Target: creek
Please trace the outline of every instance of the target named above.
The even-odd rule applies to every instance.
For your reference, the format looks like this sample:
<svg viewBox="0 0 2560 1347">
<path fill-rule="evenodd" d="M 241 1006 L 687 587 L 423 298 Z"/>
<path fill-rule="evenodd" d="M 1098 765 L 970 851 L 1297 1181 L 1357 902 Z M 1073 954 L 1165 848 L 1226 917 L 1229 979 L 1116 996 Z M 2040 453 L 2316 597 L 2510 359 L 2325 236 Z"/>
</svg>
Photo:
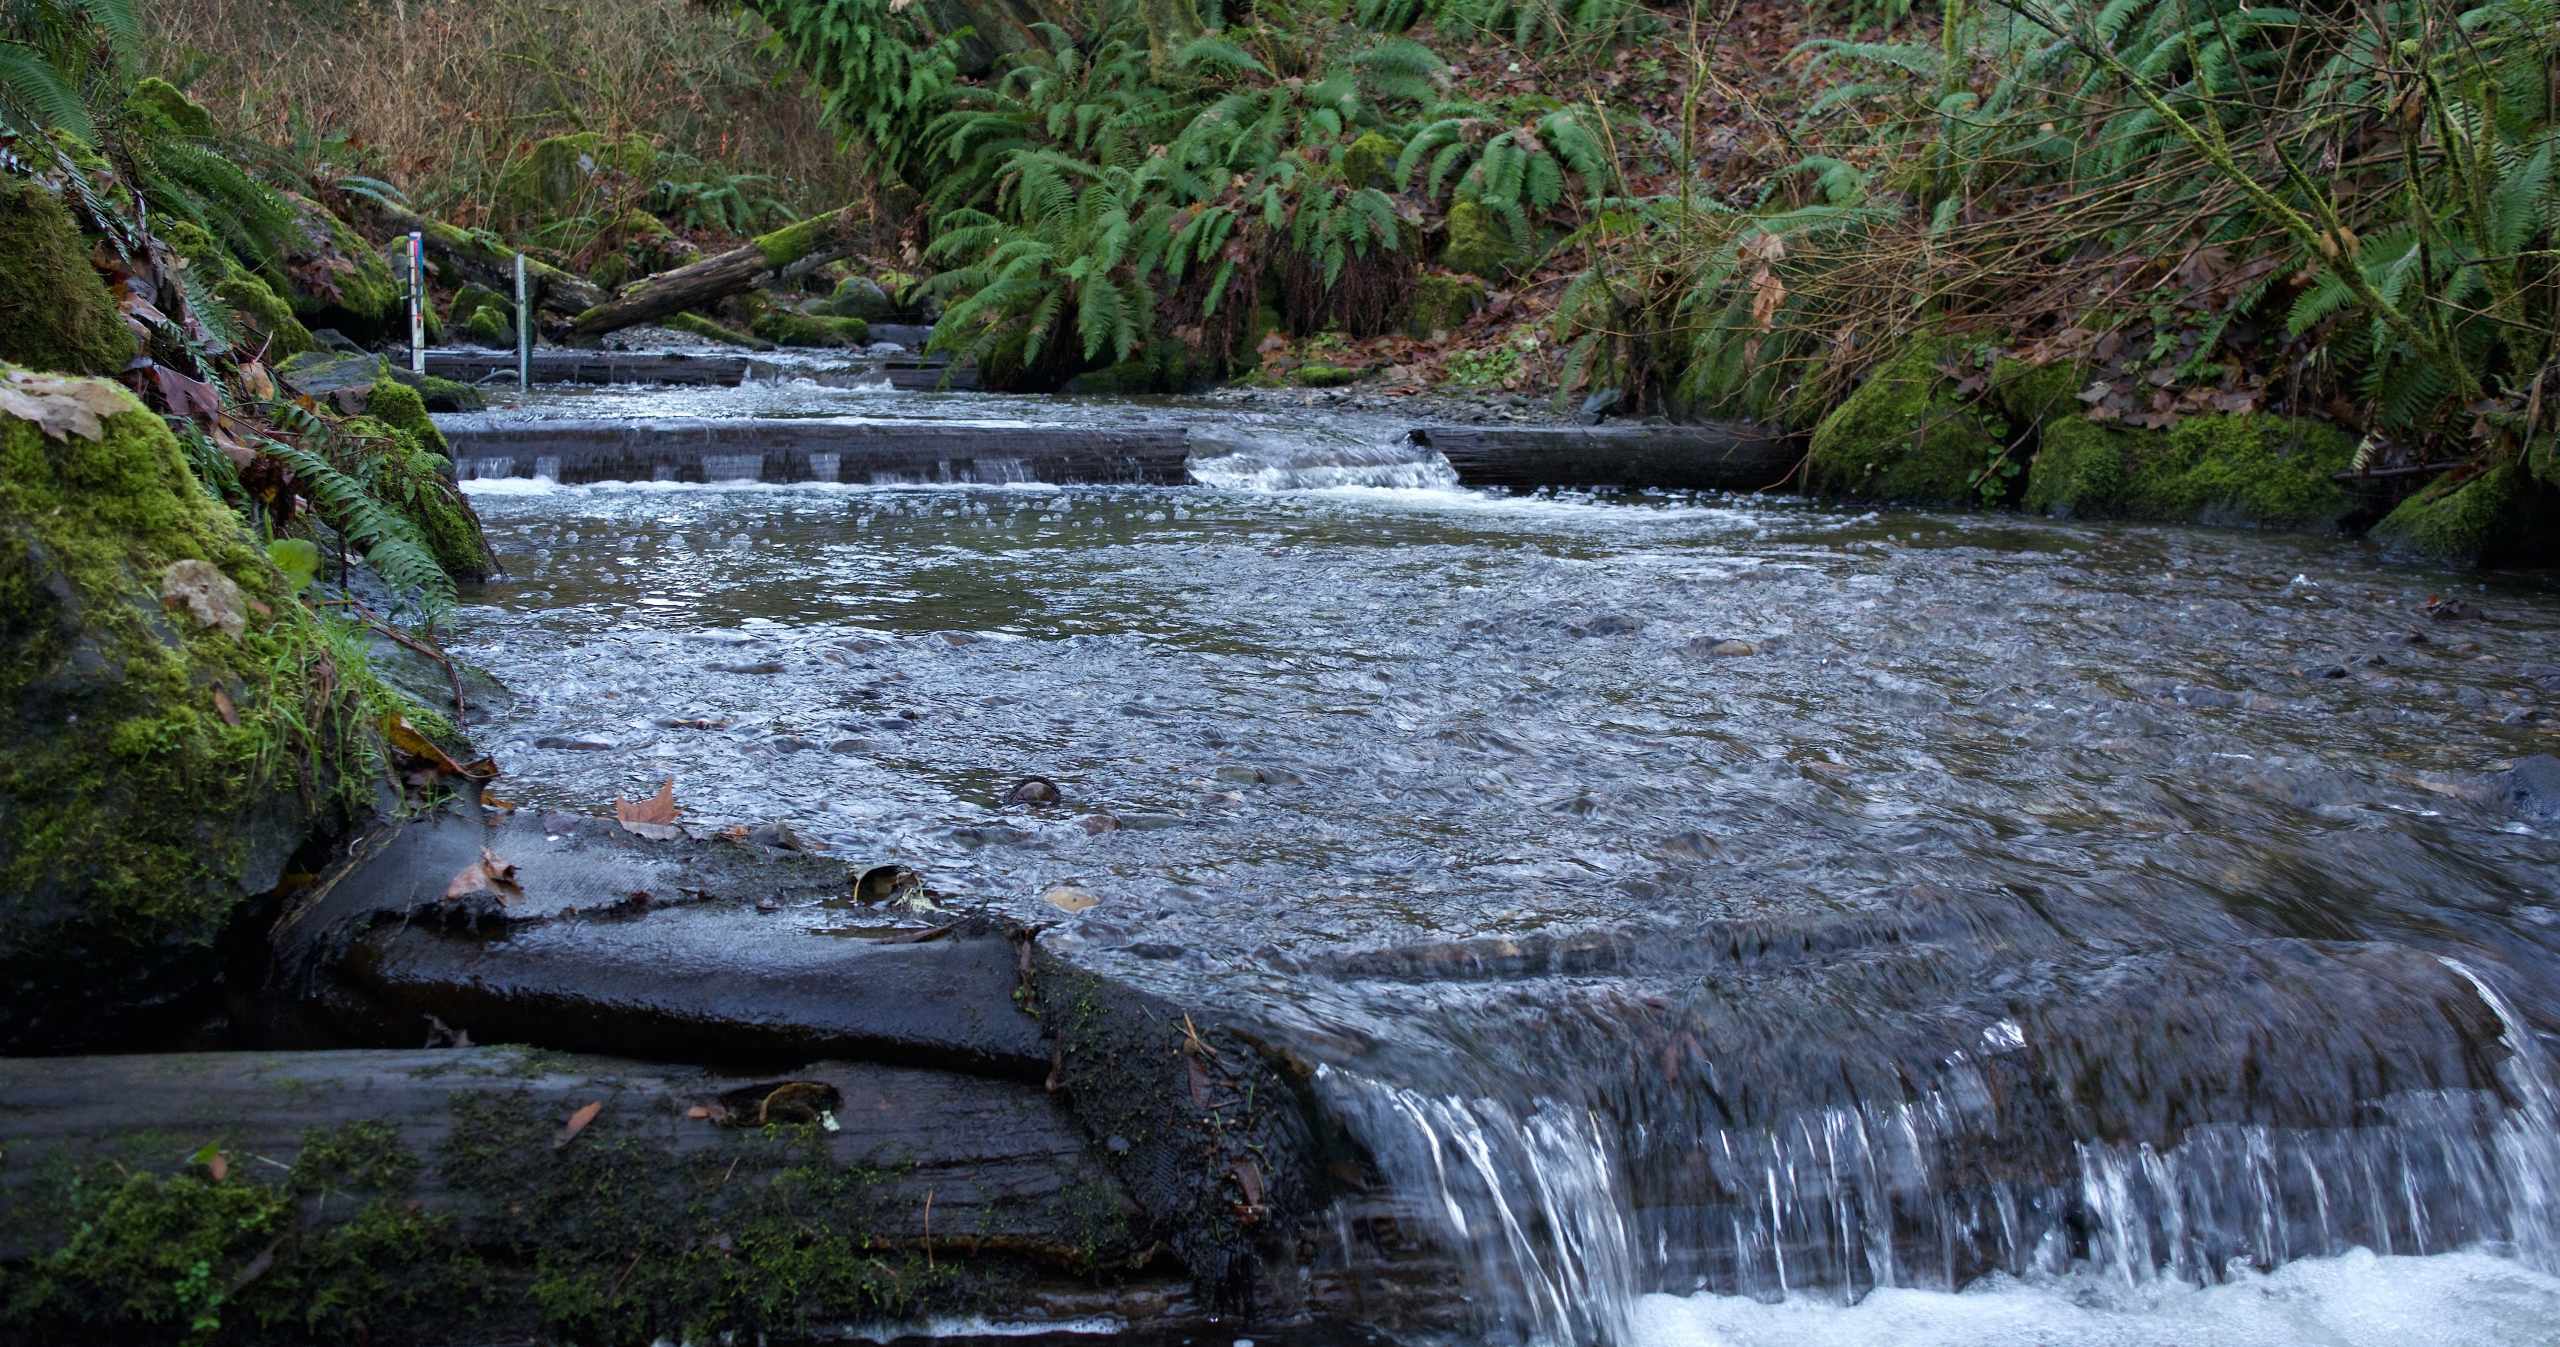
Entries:
<svg viewBox="0 0 2560 1347">
<path fill-rule="evenodd" d="M 1311 1067 L 1319 1104 L 1386 1181 L 1331 1213 L 1339 1246 L 1429 1245 L 1467 1271 L 1423 1320 L 1476 1340 L 1644 1345 L 2560 1343 L 2560 1133 L 2547 1040 L 2560 1026 L 2560 826 L 2500 793 L 2497 770 L 2560 743 L 2560 584 L 2394 569 L 2348 543 L 2236 532 L 1827 509 L 1780 497 L 1473 493 L 1383 417 L 768 385 L 544 391 L 498 418 L 810 416 L 1191 429 L 1194 486 L 471 482 L 506 574 L 461 615 L 451 647 L 522 694 L 480 730 L 513 800 L 591 811 L 672 780 L 689 823 L 786 828 L 840 858 L 912 866 L 937 894 L 1052 927 L 1045 941 L 1077 963 L 1235 1016 Z M 1014 781 L 1056 781 L 1060 804 L 1008 804 Z"/>
</svg>

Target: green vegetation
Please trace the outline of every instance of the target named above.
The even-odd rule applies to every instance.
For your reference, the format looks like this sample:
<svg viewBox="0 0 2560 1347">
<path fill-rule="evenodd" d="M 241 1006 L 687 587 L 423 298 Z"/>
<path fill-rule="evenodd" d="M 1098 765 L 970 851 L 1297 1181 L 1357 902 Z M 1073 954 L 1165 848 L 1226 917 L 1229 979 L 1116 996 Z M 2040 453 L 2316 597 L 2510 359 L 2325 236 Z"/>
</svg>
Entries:
<svg viewBox="0 0 2560 1347">
<path fill-rule="evenodd" d="M 88 242 L 57 197 L 30 182 L 0 179 L 0 359 L 35 368 L 101 375 L 120 372 L 135 353 L 133 340 L 107 287 L 90 266 Z"/>
</svg>

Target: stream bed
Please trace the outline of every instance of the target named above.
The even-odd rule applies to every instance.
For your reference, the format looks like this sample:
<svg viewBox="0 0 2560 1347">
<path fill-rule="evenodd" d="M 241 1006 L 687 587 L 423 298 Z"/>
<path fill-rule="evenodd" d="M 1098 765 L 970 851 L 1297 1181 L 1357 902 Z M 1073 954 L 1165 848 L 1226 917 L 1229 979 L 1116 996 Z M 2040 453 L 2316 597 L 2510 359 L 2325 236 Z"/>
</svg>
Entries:
<svg viewBox="0 0 2560 1347">
<path fill-rule="evenodd" d="M 521 694 L 481 731 L 512 800 L 595 812 L 671 780 L 688 824 L 768 828 L 857 863 L 912 866 L 937 895 L 1037 922 L 1072 960 L 1246 1020 L 1311 1066 L 1324 1106 L 1390 1181 L 1387 1195 L 1334 1220 L 1345 1248 L 1399 1223 L 1458 1255 L 1476 1340 L 1649 1344 L 2372 1344 L 2560 1342 L 2560 1152 L 2545 1041 L 2560 1025 L 2560 823 L 2513 799 L 2500 772 L 2560 745 L 2560 584 L 2395 569 L 2347 543 L 2222 531 L 2075 525 L 1672 495 L 1498 497 L 1463 491 L 1393 424 L 1344 416 L 1043 402 L 1027 416 L 1094 426 L 1182 417 L 1212 443 L 1188 488 L 471 483 L 506 574 L 462 613 L 451 647 Z M 1018 401 L 776 387 L 546 394 L 527 414 L 1026 417 Z M 1007 803 L 1023 777 L 1055 781 L 1058 804 Z"/>
</svg>

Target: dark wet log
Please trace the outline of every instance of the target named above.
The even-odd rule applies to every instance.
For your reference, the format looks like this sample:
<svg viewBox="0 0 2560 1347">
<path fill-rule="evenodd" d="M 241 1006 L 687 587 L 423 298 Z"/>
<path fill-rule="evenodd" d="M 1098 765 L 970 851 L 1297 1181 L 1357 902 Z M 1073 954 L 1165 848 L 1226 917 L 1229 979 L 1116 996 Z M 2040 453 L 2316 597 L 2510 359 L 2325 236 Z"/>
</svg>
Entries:
<svg viewBox="0 0 2560 1347">
<path fill-rule="evenodd" d="M 1464 486 L 1516 490 L 1585 487 L 1640 489 L 1757 491 L 1778 485 L 1794 469 L 1802 451 L 1772 432 L 1740 423 L 1669 426 L 1583 427 L 1543 426 L 1425 427 L 1411 432 L 1413 443 L 1438 450 L 1448 459 Z"/>
<path fill-rule="evenodd" d="M 442 1026 L 477 1040 L 730 1065 L 844 1057 L 1039 1081 L 1050 1063 L 1037 1023 L 1014 1004 L 1021 955 L 1007 932 L 990 922 L 886 915 L 852 902 L 852 872 L 835 861 L 720 840 L 646 840 L 609 821 L 556 814 L 480 819 L 457 807 L 400 828 L 277 926 L 272 938 L 289 994 L 304 1018 L 277 1026 L 285 1038 L 390 1047 L 423 1043 Z M 457 878 L 490 855 L 514 869 L 506 898 L 446 899 Z M 930 940 L 876 938 L 883 928 L 943 931 Z"/>
<path fill-rule="evenodd" d="M 424 217 L 397 205 L 366 197 L 357 206 L 373 235 L 383 238 L 415 232 L 421 234 L 429 258 L 453 280 L 471 281 L 506 295 L 513 295 L 515 251 L 494 239 Z M 604 289 L 587 280 L 529 256 L 525 258 L 535 309 L 570 318 L 606 300 Z"/>
<path fill-rule="evenodd" d="M 733 386 L 749 380 L 807 379 L 824 386 L 863 387 L 886 381 L 900 390 L 974 389 L 974 369 L 952 368 L 941 360 L 906 356 L 876 357 L 844 356 L 815 362 L 736 355 L 711 355 L 675 352 L 610 352 L 551 348 L 532 352 L 530 376 L 538 384 Z M 466 350 L 431 350 L 426 357 L 427 373 L 469 383 L 514 379 L 516 369 L 514 353 Z"/>
<path fill-rule="evenodd" d="M 632 283 L 578 315 L 572 327 L 580 334 L 594 336 L 708 305 L 761 284 L 796 263 L 839 255 L 858 241 L 859 219 L 851 206 L 786 227 L 719 254 Z"/>
<path fill-rule="evenodd" d="M 906 482 L 1006 482 L 1180 484 L 1187 482 L 1188 436 L 1179 428 L 1101 429 L 952 423 L 670 419 L 646 421 L 447 422 L 442 426 L 464 477 L 547 477 L 563 482 L 634 480 L 887 483 Z"/>
<path fill-rule="evenodd" d="M 480 1176 L 452 1171 L 436 1160 L 472 1122 L 470 1105 L 496 1099 L 508 1115 L 540 1120 L 540 1132 L 462 1140 L 527 1144 L 548 1151 L 566 1119 L 591 1101 L 605 1104 L 575 1144 L 627 1142 L 680 1161 L 698 1154 L 759 1158 L 744 1142 L 754 1134 L 758 1109 L 769 1123 L 818 1125 L 810 1141 L 827 1161 L 878 1175 L 865 1195 L 870 1228 L 889 1242 L 923 1244 L 926 1194 L 933 1194 L 932 1236 L 950 1254 L 988 1247 L 1075 1259 L 1062 1206 L 1070 1189 L 1088 1188 L 1096 1219 L 1124 1221 L 1132 1214 L 1112 1177 L 1092 1160 L 1073 1121 L 1038 1086 L 866 1063 L 819 1062 L 769 1076 L 735 1076 L 614 1059 L 501 1047 L 397 1051 L 262 1052 L 0 1059 L 0 1139 L 13 1163 L 0 1167 L 0 1205 L 12 1210 L 43 1177 L 46 1159 L 157 1159 L 174 1171 L 200 1142 L 220 1139 L 243 1172 L 291 1169 L 314 1129 L 384 1123 L 423 1164 L 409 1198 L 475 1225 L 491 1219 Z M 38 1233 L 14 1221 L 0 1224 L 0 1259 L 24 1257 Z"/>
</svg>

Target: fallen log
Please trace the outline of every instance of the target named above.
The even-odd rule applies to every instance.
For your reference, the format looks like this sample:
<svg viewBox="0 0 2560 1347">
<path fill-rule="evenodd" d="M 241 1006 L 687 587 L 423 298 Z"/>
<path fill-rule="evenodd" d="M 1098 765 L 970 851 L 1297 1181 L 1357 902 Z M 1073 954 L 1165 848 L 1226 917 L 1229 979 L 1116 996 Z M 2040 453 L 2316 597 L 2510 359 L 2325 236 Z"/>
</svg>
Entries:
<svg viewBox="0 0 2560 1347">
<path fill-rule="evenodd" d="M 1439 451 L 1450 463 L 1463 486 L 1514 490 L 1588 487 L 1636 489 L 1757 491 L 1774 486 L 1786 478 L 1801 456 L 1799 449 L 1774 433 L 1741 423 L 1664 426 L 1586 427 L 1542 426 L 1426 427 L 1410 432 L 1411 443 Z"/>
<path fill-rule="evenodd" d="M 578 314 L 572 326 L 580 335 L 595 336 L 709 304 L 752 288 L 798 263 L 813 259 L 826 260 L 855 245 L 857 216 L 850 206 L 765 234 L 737 248 L 626 285 L 612 296 Z"/>
<path fill-rule="evenodd" d="M 1037 1086 L 867 1064 L 816 1063 L 776 1076 L 740 1076 L 511 1048 L 391 1052 L 241 1053 L 0 1060 L 1 1261 L 41 1273 L 13 1285 L 14 1341 L 116 1341 L 155 1324 L 199 1342 L 209 1316 L 234 1340 L 411 1343 L 682 1338 L 690 1326 L 798 1338 L 962 1308 L 1039 1320 L 1050 1287 L 1087 1312 L 1100 1280 L 1132 1281 L 1127 1302 L 1178 1317 L 1190 1307 L 1176 1271 L 1139 1240 L 1136 1209 L 1057 1104 Z"/>
<path fill-rule="evenodd" d="M 428 218 L 392 203 L 365 197 L 358 206 L 376 237 L 420 233 L 428 256 L 453 276 L 512 295 L 517 252 L 491 237 Z M 570 318 L 606 300 L 605 291 L 595 283 L 527 255 L 525 259 L 535 309 Z"/>
</svg>

